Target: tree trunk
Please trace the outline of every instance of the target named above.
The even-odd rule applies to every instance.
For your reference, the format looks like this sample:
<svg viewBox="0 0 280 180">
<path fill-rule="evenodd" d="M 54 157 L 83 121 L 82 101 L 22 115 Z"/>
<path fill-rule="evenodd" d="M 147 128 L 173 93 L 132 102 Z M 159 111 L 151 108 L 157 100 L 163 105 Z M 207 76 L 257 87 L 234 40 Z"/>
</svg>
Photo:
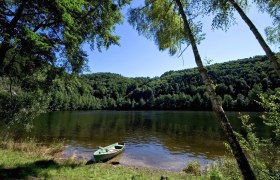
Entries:
<svg viewBox="0 0 280 180">
<path fill-rule="evenodd" d="M 247 16 L 241 8 L 235 1 L 236 0 L 229 0 L 229 1 L 239 14 L 241 17 L 246 23 L 255 36 L 255 38 L 256 38 L 263 49 L 268 57 L 271 63 L 273 68 L 274 68 L 276 72 L 280 79 L 280 64 L 276 55 L 272 51 L 263 38 L 255 26 L 252 22 Z"/>
<path fill-rule="evenodd" d="M 179 12 L 183 21 L 184 25 L 185 35 L 190 41 L 193 51 L 198 69 L 202 77 L 204 84 L 206 85 L 207 91 L 209 94 L 212 105 L 213 111 L 215 115 L 220 122 L 222 128 L 225 134 L 226 138 L 229 143 L 235 158 L 241 171 L 244 178 L 245 179 L 255 180 L 256 178 L 244 153 L 243 152 L 241 147 L 235 135 L 228 119 L 223 109 L 221 104 L 218 99 L 213 86 L 212 82 L 207 73 L 207 71 L 204 67 L 197 47 L 195 39 L 193 35 L 188 21 L 181 2 L 180 0 L 175 0 L 177 5 L 179 9 Z"/>
<path fill-rule="evenodd" d="M 7 41 L 4 40 L 6 39 L 4 39 L 1 45 L 0 50 L 0 74 L 1 76 L 4 71 L 4 67 L 5 65 L 4 60 L 6 56 L 7 52 L 10 48 L 10 47 Z"/>
</svg>

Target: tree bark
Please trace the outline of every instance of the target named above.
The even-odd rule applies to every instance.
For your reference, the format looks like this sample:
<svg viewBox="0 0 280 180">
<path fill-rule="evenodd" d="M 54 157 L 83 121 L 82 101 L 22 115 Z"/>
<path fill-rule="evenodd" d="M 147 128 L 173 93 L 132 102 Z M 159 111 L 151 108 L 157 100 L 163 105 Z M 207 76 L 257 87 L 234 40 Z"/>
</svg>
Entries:
<svg viewBox="0 0 280 180">
<path fill-rule="evenodd" d="M 250 29 L 253 33 L 261 46 L 265 52 L 272 65 L 276 72 L 280 79 L 280 64 L 277 57 L 270 48 L 265 41 L 262 36 L 257 29 L 250 19 L 248 17 L 241 8 L 235 1 L 236 0 L 229 0 L 229 1 L 235 9 L 239 14 L 241 17 L 249 27 Z"/>
<path fill-rule="evenodd" d="M 5 65 L 4 60 L 6 56 L 8 50 L 11 49 L 11 48 L 8 42 L 4 39 L 1 45 L 0 50 L 0 74 L 1 76 L 3 72 L 4 74 L 4 67 Z"/>
<path fill-rule="evenodd" d="M 235 158 L 242 173 L 244 179 L 246 179 L 255 180 L 256 178 L 244 153 L 235 135 L 228 119 L 223 109 L 221 104 L 218 99 L 216 94 L 211 80 L 207 73 L 207 71 L 204 67 L 197 47 L 195 39 L 193 35 L 186 15 L 184 11 L 183 6 L 180 0 L 175 0 L 177 5 L 179 9 L 179 12 L 183 21 L 184 25 L 185 35 L 190 41 L 198 69 L 202 77 L 204 84 L 206 85 L 207 91 L 209 94 L 212 105 L 213 111 L 216 117 L 220 122 L 222 128 L 225 134 L 226 138 L 229 143 Z"/>
</svg>

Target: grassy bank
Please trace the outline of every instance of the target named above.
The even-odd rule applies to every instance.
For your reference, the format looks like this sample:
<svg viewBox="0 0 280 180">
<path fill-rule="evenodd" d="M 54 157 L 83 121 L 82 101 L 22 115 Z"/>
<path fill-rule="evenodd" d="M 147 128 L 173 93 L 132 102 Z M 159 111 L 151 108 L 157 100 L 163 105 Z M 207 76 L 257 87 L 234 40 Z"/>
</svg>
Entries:
<svg viewBox="0 0 280 180">
<path fill-rule="evenodd" d="M 37 152 L 28 152 L 20 150 L 5 149 L 1 148 L 0 151 L 0 179 L 30 179 L 37 178 L 41 179 L 45 178 L 50 179 L 163 179 L 167 177 L 170 179 L 198 179 L 193 176 L 189 174 L 183 173 L 172 172 L 157 170 L 152 170 L 140 168 L 127 167 L 119 165 L 115 166 L 110 164 L 100 163 L 90 165 L 86 165 L 86 162 L 77 161 L 69 160 L 60 160 L 49 155 L 44 155 Z"/>
<path fill-rule="evenodd" d="M 142 168 L 130 167 L 119 165 L 113 165 L 105 163 L 99 163 L 88 165 L 87 166 L 85 161 L 79 161 L 71 159 L 62 159 L 61 156 L 64 148 L 62 144 L 54 144 L 48 146 L 31 141 L 20 142 L 6 141 L 8 140 L 0 142 L 0 179 L 103 179 L 131 179 L 135 180 L 140 179 L 185 179 L 213 179 L 217 180 L 222 179 L 239 179 L 240 176 L 236 174 L 227 173 L 223 175 L 221 173 L 217 168 L 213 167 L 207 172 L 203 173 L 199 172 L 199 165 L 195 164 L 189 164 L 185 174 L 185 172 L 174 172 L 161 170 Z M 228 167 L 225 169 L 232 169 L 232 167 Z M 235 177 L 233 178 L 226 178 L 228 177 Z"/>
</svg>

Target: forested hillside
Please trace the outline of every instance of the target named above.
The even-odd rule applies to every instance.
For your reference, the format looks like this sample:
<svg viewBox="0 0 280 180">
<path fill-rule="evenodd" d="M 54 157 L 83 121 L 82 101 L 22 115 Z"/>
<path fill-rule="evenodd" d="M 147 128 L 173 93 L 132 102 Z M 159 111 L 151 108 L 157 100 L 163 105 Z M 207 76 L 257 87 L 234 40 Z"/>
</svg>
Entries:
<svg viewBox="0 0 280 180">
<path fill-rule="evenodd" d="M 210 110 L 211 106 L 208 93 L 207 93 L 197 70 L 194 68 L 180 71 L 170 71 L 163 74 L 162 76 L 153 78 L 128 78 L 117 74 L 107 73 L 100 73 L 83 75 L 74 78 L 58 79 L 54 80 L 54 88 L 52 88 L 50 107 L 51 110 L 78 110 L 101 109 L 134 109 L 193 110 Z M 244 111 L 261 110 L 256 101 L 258 101 L 258 94 L 265 92 L 269 94 L 280 87 L 280 81 L 270 65 L 266 56 L 255 56 L 257 57 L 243 59 L 224 63 L 211 65 L 207 67 L 209 75 L 214 82 L 215 89 L 225 109 L 230 110 L 242 110 Z"/>
</svg>

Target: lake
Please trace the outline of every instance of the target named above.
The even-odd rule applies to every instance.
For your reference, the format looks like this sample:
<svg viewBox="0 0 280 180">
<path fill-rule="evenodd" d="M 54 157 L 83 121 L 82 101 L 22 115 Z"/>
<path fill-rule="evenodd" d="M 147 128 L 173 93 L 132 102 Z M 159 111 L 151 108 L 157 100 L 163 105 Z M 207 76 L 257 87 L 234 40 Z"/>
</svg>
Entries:
<svg viewBox="0 0 280 180">
<path fill-rule="evenodd" d="M 100 146 L 105 146 L 117 142 L 126 142 L 126 151 L 115 160 L 125 165 L 140 166 L 151 168 L 156 168 L 179 171 L 183 169 L 189 161 L 195 160 L 205 164 L 209 164 L 228 153 L 224 146 L 224 137 L 219 125 L 211 112 L 199 111 L 101 111 L 71 111 L 67 112 L 51 112 L 40 116 L 34 120 L 34 128 L 27 136 L 34 137 L 45 143 L 49 143 L 59 139 L 63 139 L 67 145 L 64 156 L 90 160 L 92 153 Z M 227 114 L 235 131 L 240 131 L 241 123 L 236 112 L 229 112 Z M 249 113 L 256 123 L 257 131 L 259 135 L 265 135 L 266 131 L 261 122 L 257 113 Z"/>
</svg>

